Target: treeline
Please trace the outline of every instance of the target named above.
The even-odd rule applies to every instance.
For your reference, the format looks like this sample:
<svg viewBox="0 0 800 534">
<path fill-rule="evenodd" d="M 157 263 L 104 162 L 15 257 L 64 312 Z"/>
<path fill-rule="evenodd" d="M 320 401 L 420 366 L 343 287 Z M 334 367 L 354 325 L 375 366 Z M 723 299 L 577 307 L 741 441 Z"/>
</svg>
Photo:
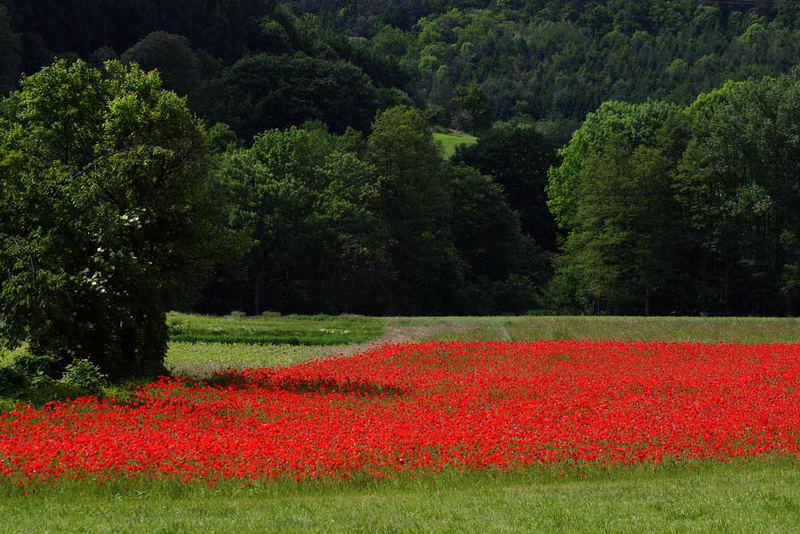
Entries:
<svg viewBox="0 0 800 534">
<path fill-rule="evenodd" d="M 523 312 L 776 314 L 797 313 L 799 276 L 793 149 L 795 66 L 800 58 L 800 10 L 793 0 L 751 7 L 680 0 L 527 1 L 425 0 L 323 2 L 127 0 L 108 5 L 100 0 L 40 1 L 4 0 L 0 10 L 0 86 L 10 95 L 0 105 L 0 119 L 21 126 L 19 79 L 62 57 L 56 65 L 102 69 L 108 60 L 158 71 L 162 87 L 181 95 L 184 106 L 204 123 L 202 149 L 208 177 L 222 192 L 216 210 L 229 213 L 230 250 L 203 292 L 161 304 L 223 314 L 233 310 L 418 314 Z M 430 132 L 433 126 L 449 126 L 479 134 L 478 144 L 460 148 L 452 160 L 444 162 Z"/>
<path fill-rule="evenodd" d="M 497 120 L 549 121 L 562 126 L 564 141 L 590 111 L 609 99 L 640 103 L 652 98 L 687 105 L 700 93 L 718 87 L 727 81 L 756 79 L 788 73 L 800 54 L 800 8 L 795 0 L 756 3 L 702 2 L 695 0 L 505 0 L 501 2 L 482 0 L 284 0 L 202 0 L 124 0 L 110 4 L 99 0 L 2 0 L 6 7 L 0 10 L 0 84 L 7 90 L 14 87 L 20 73 L 32 74 L 57 57 L 80 57 L 98 66 L 106 59 L 119 58 L 159 70 L 167 87 L 190 97 L 191 109 L 210 122 L 227 121 L 245 138 L 269 128 L 297 125 L 307 119 L 332 120 L 367 129 L 375 111 L 401 104 L 418 106 L 432 123 L 481 133 Z M 329 95 L 342 93 L 345 103 L 361 103 L 349 112 L 331 105 Z M 287 108 L 277 117 L 265 110 Z M 242 112 L 247 106 L 258 113 Z"/>
<path fill-rule="evenodd" d="M 654 101 L 636 105 L 609 101 L 589 117 L 562 152 L 563 164 L 552 170 L 548 189 L 550 205 L 564 239 L 562 254 L 555 260 L 556 274 L 551 286 L 558 309 L 587 312 L 640 314 L 701 313 L 728 315 L 795 315 L 800 309 L 800 161 L 800 77 L 796 74 L 754 82 L 729 82 L 720 89 L 702 94 L 688 107 Z"/>
<path fill-rule="evenodd" d="M 402 89 L 409 81 L 392 58 L 386 58 L 362 42 L 323 27 L 314 16 L 297 17 L 284 5 L 272 1 L 252 0 L 189 2 L 177 0 L 127 0 L 110 5 L 98 0 L 79 0 L 32 2 L 5 0 L 0 9 L 0 55 L 0 90 L 6 93 L 18 87 L 20 74 L 31 75 L 60 57 L 71 61 L 80 58 L 99 68 L 105 61 L 117 59 L 159 71 L 166 88 L 188 98 L 191 109 L 211 124 L 223 120 L 249 141 L 257 133 L 270 128 L 298 125 L 307 120 L 322 120 L 341 133 L 347 125 L 367 131 L 377 110 L 412 101 Z"/>
<path fill-rule="evenodd" d="M 268 310 L 314 312 L 352 312 L 378 314 L 480 314 L 527 311 L 543 306 L 541 289 L 548 275 L 548 264 L 533 236 L 543 235 L 552 244 L 556 234 L 545 203 L 543 189 L 552 149 L 535 128 L 498 124 L 494 136 L 524 145 L 527 152 L 516 159 L 526 171 L 502 173 L 509 190 L 474 168 L 445 162 L 422 113 L 414 108 L 394 107 L 379 114 L 366 137 L 351 128 L 338 136 L 319 121 L 283 130 L 270 130 L 256 136 L 251 147 L 238 147 L 233 133 L 222 125 L 211 130 L 213 145 L 228 148 L 221 157 L 216 179 L 231 193 L 232 231 L 246 239 L 244 256 L 219 270 L 197 309 L 206 312 L 224 313 L 236 308 L 253 314 Z M 463 160 L 476 159 L 479 166 L 514 165 L 514 161 L 498 161 L 490 138 L 460 155 Z M 515 201 L 532 201 L 523 221 L 507 200 L 507 191 L 521 190 Z"/>
<path fill-rule="evenodd" d="M 695 0 L 554 0 L 489 2 L 484 0 L 397 0 L 320 2 L 313 0 L 294 0 L 295 6 L 317 13 L 331 24 L 369 40 L 371 46 L 397 61 L 413 81 L 411 95 L 426 106 L 433 120 L 464 130 L 481 132 L 494 120 L 518 118 L 555 121 L 567 125 L 580 121 L 607 99 L 642 103 L 651 97 L 687 105 L 700 93 L 718 87 L 729 80 L 744 80 L 785 73 L 796 63 L 800 49 L 800 24 L 796 0 L 752 3 L 702 2 Z"/>
</svg>

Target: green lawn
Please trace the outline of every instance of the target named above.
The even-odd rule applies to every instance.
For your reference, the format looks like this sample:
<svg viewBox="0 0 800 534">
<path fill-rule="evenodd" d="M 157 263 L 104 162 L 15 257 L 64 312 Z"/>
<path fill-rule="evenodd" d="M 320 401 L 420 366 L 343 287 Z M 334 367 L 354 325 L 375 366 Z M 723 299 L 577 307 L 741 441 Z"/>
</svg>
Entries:
<svg viewBox="0 0 800 534">
<path fill-rule="evenodd" d="M 450 159 L 454 154 L 457 147 L 464 144 L 469 145 L 473 144 L 477 142 L 477 137 L 465 133 L 453 131 L 452 130 L 446 133 L 436 132 L 433 135 L 435 140 L 441 143 L 443 147 L 443 155 L 445 159 Z"/>
<path fill-rule="evenodd" d="M 637 532 L 664 531 L 749 532 L 793 532 L 800 523 L 800 469 L 787 460 L 761 460 L 742 464 L 707 464 L 684 467 L 642 468 L 591 472 L 585 480 L 574 470 L 562 479 L 549 472 L 532 470 L 519 474 L 473 473 L 443 473 L 427 479 L 321 484 L 268 483 L 254 489 L 228 485 L 215 488 L 162 482 L 134 485 L 127 489 L 116 483 L 102 487 L 67 483 L 38 488 L 25 496 L 14 488 L 0 486 L 0 530 L 9 532 L 134 531 L 167 532 L 287 531 L 292 532 L 353 531 L 373 532 L 550 531 Z M 800 321 L 794 319 L 721 318 L 534 317 L 434 318 L 295 317 L 217 318 L 169 314 L 173 332 L 166 363 L 175 373 L 196 375 L 230 367 L 286 365 L 331 353 L 361 351 L 373 340 L 396 338 L 420 341 L 427 339 L 651 339 L 674 341 L 800 342 Z M 296 335 L 298 343 L 264 345 L 257 341 Z M 214 342 L 180 341 L 182 335 Z"/>
<path fill-rule="evenodd" d="M 23 497 L 11 489 L 0 500 L 0 522 L 5 532 L 80 532 L 84 531 L 147 532 L 494 532 L 509 531 L 582 532 L 793 532 L 800 523 L 800 470 L 785 461 L 764 461 L 742 465 L 708 464 L 690 468 L 668 467 L 652 472 L 642 469 L 590 474 L 584 481 L 575 473 L 562 480 L 549 473 L 500 474 L 444 474 L 422 482 L 406 479 L 381 482 L 325 485 L 276 483 L 256 489 L 230 487 L 208 488 L 161 483 L 125 489 L 121 487 L 67 487 L 43 488 Z"/>
</svg>

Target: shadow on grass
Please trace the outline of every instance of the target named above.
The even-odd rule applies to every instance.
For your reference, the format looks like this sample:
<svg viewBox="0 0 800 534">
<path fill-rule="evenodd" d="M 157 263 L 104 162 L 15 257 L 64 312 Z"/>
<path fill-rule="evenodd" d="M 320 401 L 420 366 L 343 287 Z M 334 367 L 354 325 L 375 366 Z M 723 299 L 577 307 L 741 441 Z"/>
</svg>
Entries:
<svg viewBox="0 0 800 534">
<path fill-rule="evenodd" d="M 295 393 L 310 393 L 325 394 L 336 393 L 353 394 L 361 396 L 393 396 L 408 393 L 403 389 L 395 386 L 368 382 L 340 381 L 324 378 L 281 380 L 276 380 L 270 375 L 253 379 L 235 371 L 224 373 L 215 373 L 209 378 L 188 380 L 186 383 L 199 386 L 209 386 L 221 389 L 229 389 L 242 390 L 254 388 L 270 389 Z"/>
</svg>

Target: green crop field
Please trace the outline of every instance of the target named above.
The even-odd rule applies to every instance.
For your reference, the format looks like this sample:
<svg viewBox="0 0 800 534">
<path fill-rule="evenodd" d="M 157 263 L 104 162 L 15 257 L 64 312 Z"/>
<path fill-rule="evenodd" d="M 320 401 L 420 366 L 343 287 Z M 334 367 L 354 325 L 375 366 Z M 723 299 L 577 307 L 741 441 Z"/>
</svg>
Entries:
<svg viewBox="0 0 800 534">
<path fill-rule="evenodd" d="M 800 522 L 800 468 L 786 459 L 763 459 L 725 464 L 710 462 L 701 464 L 575 469 L 562 473 L 551 467 L 514 473 L 480 472 L 446 472 L 414 479 L 406 476 L 384 481 L 362 480 L 346 482 L 272 482 L 249 487 L 226 483 L 210 489 L 195 483 L 134 480 L 128 484 L 114 480 L 102 486 L 77 482 L 57 482 L 53 487 L 38 486 L 25 493 L 13 486 L 0 487 L 0 523 L 4 532 L 58 531 L 183 532 L 208 531 L 355 532 L 565 531 L 600 532 L 685 531 L 728 532 L 791 532 Z M 166 364 L 176 374 L 200 375 L 228 368 L 288 365 L 329 354 L 351 354 L 369 347 L 372 342 L 438 339 L 651 339 L 669 341 L 735 341 L 743 343 L 800 342 L 800 321 L 792 319 L 728 318 L 528 317 L 404 317 L 382 318 L 346 317 L 205 317 L 169 314 L 172 335 Z M 124 385 L 116 385 L 107 392 L 124 398 Z M 286 344 L 285 336 L 295 336 L 298 342 Z"/>
<path fill-rule="evenodd" d="M 294 315 L 286 316 L 267 314 L 256 317 L 235 316 L 215 317 L 170 313 L 167 318 L 171 339 L 175 341 L 304 345 L 331 345 L 353 343 L 366 341 L 380 336 L 383 332 L 381 322 L 373 318 L 352 315 L 334 316 L 323 315 L 307 316 Z"/>
</svg>

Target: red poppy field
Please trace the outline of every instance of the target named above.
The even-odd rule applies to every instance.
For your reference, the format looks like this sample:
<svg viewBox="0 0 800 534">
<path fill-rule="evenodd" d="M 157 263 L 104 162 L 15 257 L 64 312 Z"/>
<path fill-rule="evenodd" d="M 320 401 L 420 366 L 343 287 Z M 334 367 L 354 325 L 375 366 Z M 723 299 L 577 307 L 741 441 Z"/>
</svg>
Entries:
<svg viewBox="0 0 800 534">
<path fill-rule="evenodd" d="M 52 403 L 40 409 L 22 407 L 0 415 L 0 476 L 8 483 L 27 485 L 63 479 L 102 480 L 119 477 L 164 478 L 213 484 L 226 480 L 385 478 L 404 473 L 422 475 L 445 470 L 512 470 L 551 464 L 565 466 L 634 464 L 762 457 L 797 457 L 800 445 L 800 344 L 755 345 L 639 342 L 539 341 L 535 342 L 441 342 L 382 346 L 353 357 L 321 359 L 288 368 L 236 370 L 203 383 L 168 378 L 139 389 L 131 404 L 82 398 L 70 403 Z"/>
</svg>

